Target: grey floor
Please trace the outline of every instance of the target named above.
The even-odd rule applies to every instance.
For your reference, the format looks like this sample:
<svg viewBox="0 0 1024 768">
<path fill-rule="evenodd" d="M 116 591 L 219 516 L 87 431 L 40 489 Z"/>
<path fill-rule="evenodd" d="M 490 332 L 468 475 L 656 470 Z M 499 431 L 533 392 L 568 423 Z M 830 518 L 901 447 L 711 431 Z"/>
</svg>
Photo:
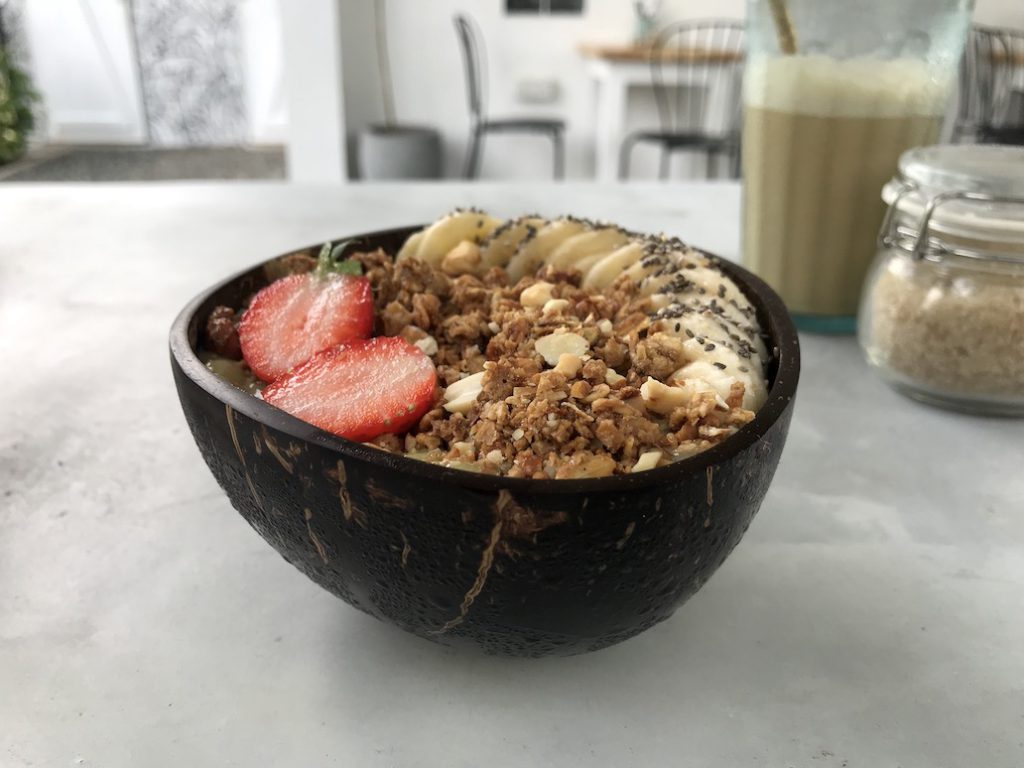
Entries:
<svg viewBox="0 0 1024 768">
<path fill-rule="evenodd" d="M 97 146 L 93 147 L 48 147 L 37 150 L 21 160 L 0 169 L 0 181 L 22 182 L 87 181 L 120 181 L 234 179 L 285 179 L 285 162 L 283 149 L 278 147 L 166 148 Z"/>
</svg>

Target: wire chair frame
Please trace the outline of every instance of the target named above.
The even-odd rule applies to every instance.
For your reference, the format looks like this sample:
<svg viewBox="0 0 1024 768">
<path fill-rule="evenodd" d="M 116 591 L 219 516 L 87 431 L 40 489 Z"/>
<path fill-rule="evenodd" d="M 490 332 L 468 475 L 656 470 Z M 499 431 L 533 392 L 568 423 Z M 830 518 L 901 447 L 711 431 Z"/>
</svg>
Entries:
<svg viewBox="0 0 1024 768">
<path fill-rule="evenodd" d="M 705 19 L 676 22 L 663 29 L 655 39 L 650 52 L 651 76 L 661 129 L 635 131 L 624 139 L 619 152 L 619 178 L 628 178 L 631 155 L 636 143 L 656 143 L 660 148 L 659 178 L 668 179 L 672 152 L 679 151 L 703 152 L 706 157 L 706 173 L 710 178 L 717 158 L 723 155 L 729 159 L 731 175 L 738 178 L 740 169 L 740 132 L 742 109 L 742 78 L 745 54 L 745 27 L 734 20 Z"/>
<path fill-rule="evenodd" d="M 485 134 L 501 132 L 539 133 L 547 136 L 552 142 L 553 176 L 557 181 L 564 177 L 565 154 L 564 139 L 565 121 L 553 118 L 525 116 L 516 118 L 493 119 L 488 112 L 488 75 L 484 39 L 475 22 L 468 14 L 456 13 L 453 20 L 462 55 L 471 125 L 469 142 L 463 172 L 465 179 L 478 178 Z"/>
<path fill-rule="evenodd" d="M 959 95 L 956 118 L 951 141 L 957 142 L 966 137 L 983 140 L 985 132 L 992 124 L 997 103 L 999 72 L 1003 68 L 998 62 L 1007 52 L 999 30 L 981 26 L 974 26 L 969 33 L 959 73 Z"/>
<path fill-rule="evenodd" d="M 481 36 L 475 22 L 469 16 L 460 13 L 455 15 L 453 19 L 460 45 L 466 83 L 469 111 L 474 124 L 479 124 L 484 120 L 487 113 L 487 65 L 486 56 L 481 43 Z"/>
<path fill-rule="evenodd" d="M 998 128 L 1024 129 L 1024 114 L 1015 113 L 1015 108 L 1020 108 L 1019 102 L 1015 103 L 1014 98 L 1015 92 L 1019 94 L 1024 87 L 1024 47 L 1024 31 L 1011 29 L 1002 29 L 997 31 L 1000 49 L 993 52 L 996 57 L 992 82 L 993 95 L 992 100 L 990 126 Z"/>
<path fill-rule="evenodd" d="M 728 20 L 704 19 L 678 22 L 663 29 L 657 36 L 651 50 L 650 62 L 656 102 L 662 129 L 668 133 L 691 133 L 725 137 L 739 132 L 742 100 L 739 90 L 742 80 L 745 29 L 741 23 Z M 731 106 L 724 115 L 708 115 L 708 96 L 713 93 L 728 93 L 728 98 L 721 102 Z M 708 117 L 721 117 L 720 125 L 709 126 Z M 673 50 L 689 52 L 693 55 L 673 55 Z"/>
</svg>

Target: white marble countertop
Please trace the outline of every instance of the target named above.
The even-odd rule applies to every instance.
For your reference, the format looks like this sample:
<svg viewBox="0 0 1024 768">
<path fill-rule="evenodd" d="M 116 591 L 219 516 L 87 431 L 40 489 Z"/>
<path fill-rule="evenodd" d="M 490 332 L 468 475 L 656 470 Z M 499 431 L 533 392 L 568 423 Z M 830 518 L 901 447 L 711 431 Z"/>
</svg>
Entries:
<svg viewBox="0 0 1024 768">
<path fill-rule="evenodd" d="M 848 768 L 1020 767 L 1024 753 L 1024 424 L 944 413 L 906 401 L 871 376 L 851 338 L 803 337 L 804 368 L 792 430 L 774 485 L 746 538 L 702 591 L 670 620 L 627 643 L 579 658 L 525 661 L 467 655 L 408 636 L 344 605 L 283 561 L 235 514 L 203 464 L 178 408 L 166 352 L 166 332 L 181 304 L 216 279 L 277 252 L 334 236 L 427 220 L 455 205 L 480 205 L 504 216 L 534 210 L 606 217 L 639 229 L 667 231 L 730 257 L 738 253 L 738 188 L 734 185 L 456 185 L 293 187 L 277 184 L 117 186 L 0 186 L 0 358 L 5 364 L 0 412 L 0 763 L 4 766 L 700 766 Z"/>
</svg>

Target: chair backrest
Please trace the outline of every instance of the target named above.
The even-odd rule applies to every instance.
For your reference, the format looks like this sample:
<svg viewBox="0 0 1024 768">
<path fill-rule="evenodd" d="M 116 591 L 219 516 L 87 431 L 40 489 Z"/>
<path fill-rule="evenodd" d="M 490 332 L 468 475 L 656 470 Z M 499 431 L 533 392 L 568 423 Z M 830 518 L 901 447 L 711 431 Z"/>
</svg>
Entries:
<svg viewBox="0 0 1024 768">
<path fill-rule="evenodd" d="M 690 132 L 722 136 L 739 133 L 742 104 L 742 77 L 745 49 L 745 29 L 740 21 L 710 19 L 682 21 L 671 24 L 658 33 L 651 50 L 652 77 L 662 130 L 678 133 Z"/>
<path fill-rule="evenodd" d="M 1003 29 L 998 31 L 1001 50 L 997 57 L 993 81 L 992 124 L 1000 128 L 1024 128 L 1024 31 L 1013 29 Z"/>
<path fill-rule="evenodd" d="M 996 105 L 996 94 L 1000 91 L 999 72 L 1003 67 L 1000 61 L 1006 59 L 1005 45 L 999 30 L 975 25 L 969 33 L 960 68 L 957 122 L 963 128 L 976 129 L 991 125 Z"/>
<path fill-rule="evenodd" d="M 455 15 L 453 20 L 460 45 L 465 74 L 468 104 L 471 117 L 474 122 L 480 122 L 484 117 L 486 109 L 484 79 L 486 75 L 486 60 L 481 41 L 475 22 L 468 15 L 459 13 Z"/>
</svg>

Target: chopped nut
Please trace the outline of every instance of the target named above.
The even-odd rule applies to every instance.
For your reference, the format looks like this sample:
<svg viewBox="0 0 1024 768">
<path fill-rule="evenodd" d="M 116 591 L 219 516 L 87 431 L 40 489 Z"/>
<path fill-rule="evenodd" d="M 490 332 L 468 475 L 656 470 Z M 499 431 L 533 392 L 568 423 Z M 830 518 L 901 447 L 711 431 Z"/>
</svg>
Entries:
<svg viewBox="0 0 1024 768">
<path fill-rule="evenodd" d="M 614 328 L 611 320 L 607 319 L 603 319 L 598 322 L 597 326 L 600 332 L 605 335 L 611 335 Z"/>
<path fill-rule="evenodd" d="M 607 366 L 602 360 L 588 360 L 583 367 L 582 372 L 583 378 L 595 385 L 604 381 L 607 371 Z"/>
<path fill-rule="evenodd" d="M 564 375 L 569 378 L 573 378 L 579 371 L 583 364 L 581 359 L 577 355 L 570 353 L 564 353 L 559 356 L 558 362 L 554 370 Z"/>
<path fill-rule="evenodd" d="M 540 281 L 530 286 L 522 291 L 519 300 L 524 307 L 541 307 L 552 298 L 552 290 L 554 286 L 550 283 L 545 281 Z"/>
<path fill-rule="evenodd" d="M 588 381 L 575 381 L 570 389 L 570 393 L 571 397 L 579 399 L 585 398 L 591 391 L 592 387 Z"/>
<path fill-rule="evenodd" d="M 488 463 L 499 465 L 503 462 L 503 453 L 499 450 L 495 449 L 490 451 L 485 455 L 484 460 Z"/>
<path fill-rule="evenodd" d="M 557 315 L 570 305 L 567 299 L 550 299 L 542 306 L 542 314 L 546 316 L 549 315 Z"/>
<path fill-rule="evenodd" d="M 416 346 L 427 355 L 430 356 L 436 355 L 439 349 L 436 339 L 432 336 L 428 335 L 414 342 L 415 347 Z"/>
<path fill-rule="evenodd" d="M 557 332 L 537 339 L 534 344 L 536 350 L 544 359 L 549 366 L 556 366 L 561 355 L 569 352 L 579 357 L 589 351 L 590 347 L 586 340 L 578 334 L 570 332 L 559 333 Z"/>
<path fill-rule="evenodd" d="M 460 458 L 466 461 L 474 461 L 476 457 L 476 451 L 473 442 L 460 441 L 452 443 L 449 458 Z"/>
<path fill-rule="evenodd" d="M 689 394 L 682 388 L 668 386 L 654 379 L 649 377 L 640 388 L 640 392 L 647 408 L 656 413 L 664 415 L 670 414 L 675 408 L 684 406 L 690 402 Z"/>
<path fill-rule="evenodd" d="M 441 262 L 441 270 L 448 275 L 455 276 L 474 273 L 481 261 L 481 253 L 479 245 L 469 240 L 463 240 L 446 254 Z"/>
<path fill-rule="evenodd" d="M 609 386 L 606 384 L 600 384 L 593 388 L 593 389 L 589 395 L 584 398 L 585 401 L 589 403 L 593 403 L 598 400 L 607 397 L 611 391 Z"/>
<path fill-rule="evenodd" d="M 605 382 L 610 386 L 614 386 L 621 382 L 625 382 L 626 378 L 609 367 L 605 374 Z"/>
<path fill-rule="evenodd" d="M 639 395 L 624 401 L 627 405 L 632 408 L 640 414 L 646 414 L 647 412 L 646 404 L 643 398 Z"/>
</svg>

